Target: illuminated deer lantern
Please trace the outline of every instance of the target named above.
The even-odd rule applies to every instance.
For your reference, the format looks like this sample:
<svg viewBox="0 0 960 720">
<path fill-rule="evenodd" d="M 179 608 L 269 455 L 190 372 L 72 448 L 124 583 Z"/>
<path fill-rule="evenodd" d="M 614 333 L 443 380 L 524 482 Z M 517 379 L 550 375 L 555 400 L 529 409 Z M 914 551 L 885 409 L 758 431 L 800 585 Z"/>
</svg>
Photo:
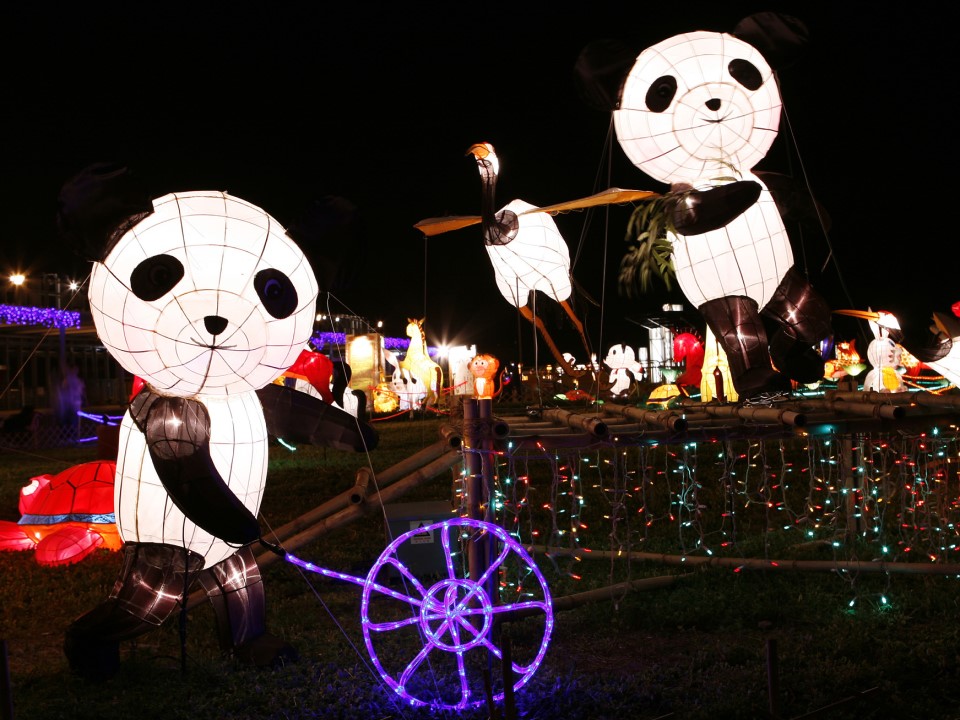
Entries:
<svg viewBox="0 0 960 720">
<path fill-rule="evenodd" d="M 442 370 L 438 364 L 430 358 L 423 328 L 424 319 L 408 318 L 406 333 L 410 340 L 408 349 L 403 359 L 399 361 L 400 369 L 408 372 L 411 377 L 415 379 L 426 392 L 423 402 L 424 406 L 436 406 L 439 401 L 439 395 L 443 384 Z"/>
</svg>

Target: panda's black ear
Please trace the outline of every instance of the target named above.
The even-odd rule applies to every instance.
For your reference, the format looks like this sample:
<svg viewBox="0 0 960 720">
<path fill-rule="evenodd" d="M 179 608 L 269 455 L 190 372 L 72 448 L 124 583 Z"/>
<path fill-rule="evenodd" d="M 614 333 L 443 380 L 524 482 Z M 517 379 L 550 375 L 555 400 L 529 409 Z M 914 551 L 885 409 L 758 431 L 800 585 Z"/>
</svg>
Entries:
<svg viewBox="0 0 960 720">
<path fill-rule="evenodd" d="M 590 43 L 581 51 L 574 67 L 574 82 L 584 102 L 592 108 L 606 112 L 611 112 L 619 107 L 624 82 L 636 60 L 638 53 L 619 40 L 609 39 L 601 39 Z"/>
<path fill-rule="evenodd" d="M 802 55 L 809 41 L 809 32 L 807 26 L 800 20 L 792 16 L 769 11 L 754 14 L 745 18 L 738 23 L 731 34 L 756 48 L 775 71 L 788 67 Z"/>
<path fill-rule="evenodd" d="M 112 162 L 98 162 L 85 168 L 64 183 L 58 197 L 57 226 L 61 235 L 80 256 L 89 261 L 99 261 L 104 258 L 115 241 L 133 224 L 152 212 L 152 204 L 145 187 L 124 164 Z"/>
</svg>

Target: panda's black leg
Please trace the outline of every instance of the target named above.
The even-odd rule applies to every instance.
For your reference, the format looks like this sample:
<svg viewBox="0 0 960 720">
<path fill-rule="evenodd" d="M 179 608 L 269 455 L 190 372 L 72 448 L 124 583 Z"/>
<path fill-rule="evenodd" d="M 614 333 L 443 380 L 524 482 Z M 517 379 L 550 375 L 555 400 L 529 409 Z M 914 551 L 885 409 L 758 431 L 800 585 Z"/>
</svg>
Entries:
<svg viewBox="0 0 960 720">
<path fill-rule="evenodd" d="M 788 392 L 791 388 L 789 380 L 773 368 L 768 348 L 766 331 L 755 300 L 744 296 L 731 296 L 716 299 L 703 304 L 699 309 L 727 356 L 734 386 L 741 399 L 745 400 L 766 393 Z"/>
<path fill-rule="evenodd" d="M 252 550 L 249 545 L 240 549 L 237 553 L 206 570 L 200 575 L 200 581 L 214 608 L 219 642 L 222 650 L 241 661 L 257 666 L 270 666 L 297 659 L 296 650 L 286 642 L 266 632 L 266 615 L 265 596 L 261 576 Z"/>
<path fill-rule="evenodd" d="M 831 334 L 832 330 L 830 322 L 831 311 L 826 302 L 801 273 L 793 266 L 785 276 L 771 299 L 762 310 L 762 315 L 776 324 L 770 335 L 770 353 L 775 365 L 791 378 L 801 383 L 813 383 L 822 379 L 824 372 L 824 359 L 814 346 Z"/>
<path fill-rule="evenodd" d="M 184 589 L 185 569 L 194 574 L 202 568 L 204 558 L 183 548 L 153 543 L 126 543 L 123 548 L 123 558 L 121 570 L 108 599 L 70 624 L 66 632 L 64 650 L 72 671 L 79 676 L 92 680 L 104 680 L 115 674 L 119 667 L 119 646 L 121 641 L 132 639 L 157 627 L 178 607 Z"/>
</svg>

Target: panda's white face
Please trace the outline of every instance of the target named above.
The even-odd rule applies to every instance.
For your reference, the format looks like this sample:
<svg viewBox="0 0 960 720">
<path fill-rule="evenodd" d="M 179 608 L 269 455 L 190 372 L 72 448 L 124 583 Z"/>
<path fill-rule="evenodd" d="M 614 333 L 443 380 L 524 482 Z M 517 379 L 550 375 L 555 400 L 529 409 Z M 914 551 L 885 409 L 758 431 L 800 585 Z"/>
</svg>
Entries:
<svg viewBox="0 0 960 720">
<path fill-rule="evenodd" d="M 781 101 L 772 70 L 754 47 L 728 34 L 708 32 L 695 32 L 672 37 L 645 50 L 639 55 L 624 84 L 620 106 L 613 115 L 619 142 L 631 161 L 654 179 L 670 184 L 733 176 L 749 171 L 764 157 L 776 136 L 779 124 Z"/>
<path fill-rule="evenodd" d="M 175 396 L 220 395 L 254 391 L 270 383 L 293 363 L 310 338 L 316 313 L 317 282 L 309 263 L 278 222 L 260 208 L 221 192 L 174 193 L 154 200 L 154 212 L 127 231 L 102 262 L 94 265 L 89 292 L 91 311 L 101 342 L 125 369 L 142 378 L 161 393 Z"/>
</svg>

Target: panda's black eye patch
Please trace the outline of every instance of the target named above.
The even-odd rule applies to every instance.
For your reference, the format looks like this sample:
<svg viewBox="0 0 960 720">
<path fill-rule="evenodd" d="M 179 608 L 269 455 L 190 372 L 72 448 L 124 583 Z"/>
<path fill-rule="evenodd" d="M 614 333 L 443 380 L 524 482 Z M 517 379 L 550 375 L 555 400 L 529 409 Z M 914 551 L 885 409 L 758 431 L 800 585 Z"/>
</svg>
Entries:
<svg viewBox="0 0 960 720">
<path fill-rule="evenodd" d="M 290 316 L 296 310 L 298 303 L 298 298 L 296 290 L 292 282 L 285 274 L 278 270 L 270 268 L 258 272 L 254 278 L 254 287 L 268 313 L 276 319 L 283 319 Z"/>
<path fill-rule="evenodd" d="M 646 94 L 645 100 L 647 108 L 651 111 L 657 113 L 662 113 L 669 107 L 677 91 L 677 82 L 674 76 L 665 75 L 659 78 L 651 84 Z"/>
<path fill-rule="evenodd" d="M 153 301 L 158 299 L 175 287 L 184 276 L 184 268 L 181 262 L 171 255 L 157 255 L 141 261 L 131 274 L 130 283 L 132 292 L 140 299 L 146 301 Z"/>
<path fill-rule="evenodd" d="M 733 78 L 739 83 L 750 91 L 757 91 L 761 86 L 763 81 L 762 76 L 758 68 L 749 61 L 741 59 L 734 59 L 728 65 L 728 70 Z"/>
</svg>

